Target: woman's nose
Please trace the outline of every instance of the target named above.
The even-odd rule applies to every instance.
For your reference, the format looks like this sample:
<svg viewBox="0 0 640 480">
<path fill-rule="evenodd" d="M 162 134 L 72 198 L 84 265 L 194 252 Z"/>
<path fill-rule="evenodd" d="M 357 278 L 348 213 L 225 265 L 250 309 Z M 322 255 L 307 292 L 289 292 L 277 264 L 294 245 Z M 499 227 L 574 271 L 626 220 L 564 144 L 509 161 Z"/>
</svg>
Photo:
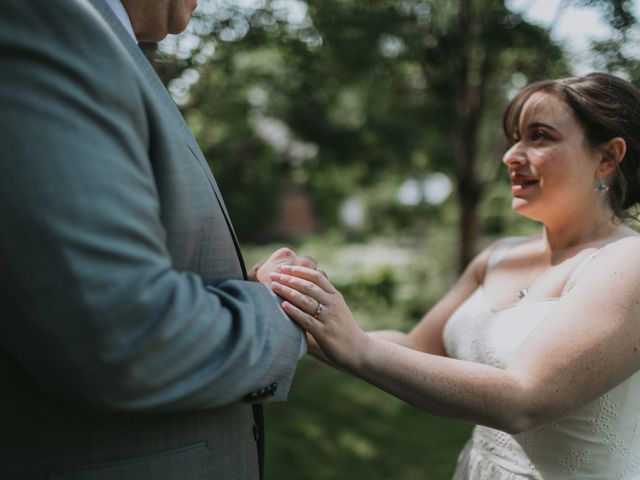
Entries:
<svg viewBox="0 0 640 480">
<path fill-rule="evenodd" d="M 526 156 L 524 152 L 520 141 L 513 144 L 505 153 L 502 160 L 504 164 L 508 166 L 513 164 L 526 162 Z"/>
</svg>

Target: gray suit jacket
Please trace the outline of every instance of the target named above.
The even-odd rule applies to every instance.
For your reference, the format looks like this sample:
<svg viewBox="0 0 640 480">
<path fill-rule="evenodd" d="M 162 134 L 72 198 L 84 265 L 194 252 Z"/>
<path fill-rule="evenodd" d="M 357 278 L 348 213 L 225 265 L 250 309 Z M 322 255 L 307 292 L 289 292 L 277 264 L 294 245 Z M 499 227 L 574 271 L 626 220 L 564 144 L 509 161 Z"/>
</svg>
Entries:
<svg viewBox="0 0 640 480">
<path fill-rule="evenodd" d="M 301 334 L 262 285 L 243 281 L 243 266 L 231 225 L 211 171 L 173 102 L 144 57 L 102 0 L 0 0 L 0 479 L 255 479 L 258 475 L 255 426 L 250 401 L 285 400 L 299 354 Z"/>
</svg>

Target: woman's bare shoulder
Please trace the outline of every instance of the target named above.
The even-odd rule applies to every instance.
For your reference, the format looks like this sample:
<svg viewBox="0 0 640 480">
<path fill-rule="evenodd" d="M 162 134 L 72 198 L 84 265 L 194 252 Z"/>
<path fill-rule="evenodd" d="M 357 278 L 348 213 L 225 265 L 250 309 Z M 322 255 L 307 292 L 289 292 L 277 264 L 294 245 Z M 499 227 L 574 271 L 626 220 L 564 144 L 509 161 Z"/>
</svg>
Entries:
<svg viewBox="0 0 640 480">
<path fill-rule="evenodd" d="M 640 265 L 640 234 L 635 232 L 628 235 L 614 240 L 604 246 L 599 253 L 599 256 L 610 259 L 619 259 L 628 261 L 632 264 Z"/>
<path fill-rule="evenodd" d="M 584 273 L 580 275 L 588 283 L 598 283 L 610 281 L 610 286 L 617 285 L 621 282 L 636 290 L 640 290 L 640 234 L 634 233 L 614 240 L 604 246 L 596 252 L 593 259 L 584 267 Z"/>
</svg>

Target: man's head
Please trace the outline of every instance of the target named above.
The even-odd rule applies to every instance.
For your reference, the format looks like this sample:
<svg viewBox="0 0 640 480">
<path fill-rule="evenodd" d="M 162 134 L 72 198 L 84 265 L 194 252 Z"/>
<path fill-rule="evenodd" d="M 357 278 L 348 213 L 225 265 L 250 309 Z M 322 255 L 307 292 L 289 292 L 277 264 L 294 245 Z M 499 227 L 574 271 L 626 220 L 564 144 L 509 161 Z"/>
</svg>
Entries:
<svg viewBox="0 0 640 480">
<path fill-rule="evenodd" d="M 137 39 L 142 42 L 154 42 L 162 40 L 169 34 L 174 34 L 181 33 L 187 26 L 193 12 L 197 6 L 197 0 L 121 0 L 128 13 Z"/>
</svg>

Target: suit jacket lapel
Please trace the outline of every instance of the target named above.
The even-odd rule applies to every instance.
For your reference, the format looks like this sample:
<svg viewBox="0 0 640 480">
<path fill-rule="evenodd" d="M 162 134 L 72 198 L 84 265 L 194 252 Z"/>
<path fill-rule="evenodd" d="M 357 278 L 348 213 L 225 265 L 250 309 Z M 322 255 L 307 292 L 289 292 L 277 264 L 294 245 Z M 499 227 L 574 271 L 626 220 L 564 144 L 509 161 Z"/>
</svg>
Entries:
<svg viewBox="0 0 640 480">
<path fill-rule="evenodd" d="M 143 53 L 108 5 L 102 0 L 89 0 L 94 7 L 109 25 L 120 42 L 130 55 L 135 64 L 153 90 L 155 98 L 162 104 L 176 125 L 181 136 L 188 146 L 193 155 L 200 164 L 211 185 L 217 201 L 223 213 L 224 217 L 232 236 L 244 276 L 246 277 L 246 271 L 238 240 L 229 217 L 227 210 L 216 182 L 205 158 L 184 119 L 167 90 L 150 63 Z"/>
</svg>

